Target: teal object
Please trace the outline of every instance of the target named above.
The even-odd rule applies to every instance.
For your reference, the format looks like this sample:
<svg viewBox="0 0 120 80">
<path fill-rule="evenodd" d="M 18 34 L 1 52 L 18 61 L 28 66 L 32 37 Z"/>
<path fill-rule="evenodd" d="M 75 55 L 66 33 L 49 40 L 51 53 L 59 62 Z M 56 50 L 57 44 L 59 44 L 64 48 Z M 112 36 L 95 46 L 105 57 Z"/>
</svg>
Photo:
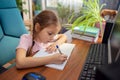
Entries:
<svg viewBox="0 0 120 80">
<path fill-rule="evenodd" d="M 15 58 L 16 54 L 16 48 L 18 45 L 20 38 L 20 37 L 22 34 L 26 34 L 29 32 L 26 29 L 21 16 L 19 9 L 18 9 L 16 4 L 16 0 L 0 0 L 0 66 L 2 66 L 11 60 Z M 11 67 L 10 65 L 9 69 Z M 15 63 L 14 64 L 15 66 Z"/>
<path fill-rule="evenodd" d="M 0 0 L 0 9 L 11 8 L 16 8 L 17 7 L 16 0 Z"/>
<path fill-rule="evenodd" d="M 4 35 L 0 24 L 0 41 L 2 39 Z"/>
<path fill-rule="evenodd" d="M 20 35 L 27 32 L 25 28 L 25 25 L 23 23 L 23 19 L 22 21 L 21 15 L 18 9 L 17 8 L 14 8 L 10 9 L 0 9 L 0 19 L 1 21 L 0 22 L 5 34 L 11 36 L 20 37 Z"/>
<path fill-rule="evenodd" d="M 39 14 L 41 11 L 39 10 L 35 10 L 34 12 L 35 16 Z"/>
<path fill-rule="evenodd" d="M 7 62 L 15 58 L 16 52 L 15 54 L 15 50 L 19 42 L 19 38 L 12 37 L 8 36 L 4 36 L 2 40 L 0 42 L 0 65 L 3 65 Z"/>
<path fill-rule="evenodd" d="M 81 34 L 85 33 L 84 34 L 84 35 L 93 36 L 91 37 L 96 37 L 97 34 L 98 36 L 100 29 L 96 27 L 87 27 L 85 30 L 84 26 L 78 26 L 77 28 L 77 26 L 73 29 L 74 31 L 74 33 Z"/>
</svg>

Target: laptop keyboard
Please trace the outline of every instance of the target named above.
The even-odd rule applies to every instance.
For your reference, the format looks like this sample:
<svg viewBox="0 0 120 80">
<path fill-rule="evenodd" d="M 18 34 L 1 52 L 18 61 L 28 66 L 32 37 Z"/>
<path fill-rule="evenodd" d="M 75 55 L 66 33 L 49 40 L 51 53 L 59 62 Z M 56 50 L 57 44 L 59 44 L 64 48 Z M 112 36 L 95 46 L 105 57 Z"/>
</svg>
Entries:
<svg viewBox="0 0 120 80">
<path fill-rule="evenodd" d="M 80 75 L 78 80 L 95 80 L 96 69 L 97 67 L 101 67 L 103 65 L 109 63 L 106 61 L 108 61 L 107 46 L 104 44 L 91 44 L 90 48 L 88 52 L 88 57 L 87 55 L 86 61 L 83 67 L 83 69 Z"/>
</svg>

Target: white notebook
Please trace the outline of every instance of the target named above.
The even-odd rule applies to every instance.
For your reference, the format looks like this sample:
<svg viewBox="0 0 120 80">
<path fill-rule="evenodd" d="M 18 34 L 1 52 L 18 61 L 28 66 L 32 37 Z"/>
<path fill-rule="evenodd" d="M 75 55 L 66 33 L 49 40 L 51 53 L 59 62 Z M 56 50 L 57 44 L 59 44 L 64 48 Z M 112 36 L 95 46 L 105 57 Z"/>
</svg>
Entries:
<svg viewBox="0 0 120 80">
<path fill-rule="evenodd" d="M 64 54 L 68 56 L 67 58 L 68 58 L 63 64 L 52 64 L 44 65 L 51 68 L 59 69 L 57 70 L 63 70 L 72 52 L 72 51 L 75 46 L 75 44 L 68 43 L 64 43 L 58 47 L 60 48 L 60 49 L 62 53 L 66 53 Z M 45 49 L 41 49 L 40 51 L 36 53 L 33 57 L 39 57 L 48 56 L 58 53 L 58 51 L 55 52 L 51 54 L 47 52 L 45 52 Z"/>
</svg>

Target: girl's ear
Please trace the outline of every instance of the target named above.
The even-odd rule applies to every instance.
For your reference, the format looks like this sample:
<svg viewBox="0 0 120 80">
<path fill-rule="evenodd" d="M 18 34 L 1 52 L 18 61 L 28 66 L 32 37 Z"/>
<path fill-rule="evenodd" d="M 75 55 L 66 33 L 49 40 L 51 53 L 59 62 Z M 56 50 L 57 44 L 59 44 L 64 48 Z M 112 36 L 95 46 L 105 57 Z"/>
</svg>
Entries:
<svg viewBox="0 0 120 80">
<path fill-rule="evenodd" d="M 37 23 L 35 25 L 35 31 L 38 32 L 41 30 L 40 25 L 41 24 Z"/>
</svg>

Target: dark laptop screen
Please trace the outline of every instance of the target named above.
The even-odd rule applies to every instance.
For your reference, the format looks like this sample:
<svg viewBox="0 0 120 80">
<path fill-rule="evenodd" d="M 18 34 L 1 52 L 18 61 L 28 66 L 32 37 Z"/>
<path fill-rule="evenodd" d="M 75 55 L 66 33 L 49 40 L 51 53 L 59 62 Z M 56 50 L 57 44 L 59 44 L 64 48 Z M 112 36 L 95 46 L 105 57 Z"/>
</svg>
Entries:
<svg viewBox="0 0 120 80">
<path fill-rule="evenodd" d="M 108 58 L 109 60 L 108 59 L 109 63 L 114 62 L 115 62 L 115 60 L 118 54 L 119 54 L 120 46 L 120 8 L 119 6 L 118 12 L 116 16 L 116 18 L 113 26 L 113 30 L 111 32 L 110 36 L 108 40 L 108 45 L 109 49 L 108 47 L 109 55 L 108 56 L 110 57 Z"/>
</svg>

